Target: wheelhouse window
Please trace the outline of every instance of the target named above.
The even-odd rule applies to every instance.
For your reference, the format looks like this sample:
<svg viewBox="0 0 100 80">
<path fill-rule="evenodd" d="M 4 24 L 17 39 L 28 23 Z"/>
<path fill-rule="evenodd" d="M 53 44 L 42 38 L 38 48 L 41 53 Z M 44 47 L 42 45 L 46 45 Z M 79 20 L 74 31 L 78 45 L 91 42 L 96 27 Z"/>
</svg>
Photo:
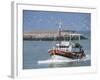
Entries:
<svg viewBox="0 0 100 80">
<path fill-rule="evenodd" d="M 69 48 L 69 46 L 57 46 L 57 48 Z"/>
</svg>

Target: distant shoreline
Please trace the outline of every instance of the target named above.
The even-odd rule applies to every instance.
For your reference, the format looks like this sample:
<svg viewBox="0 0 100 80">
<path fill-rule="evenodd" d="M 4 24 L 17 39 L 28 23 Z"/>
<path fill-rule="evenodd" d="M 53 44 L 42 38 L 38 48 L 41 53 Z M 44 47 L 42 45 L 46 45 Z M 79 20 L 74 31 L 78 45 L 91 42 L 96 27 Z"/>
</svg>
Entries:
<svg viewBox="0 0 100 80">
<path fill-rule="evenodd" d="M 23 38 L 23 40 L 36 41 L 56 41 L 61 40 L 61 41 L 65 40 L 69 40 L 69 37 L 65 38 L 67 39 L 61 38 L 33 38 L 29 37 L 31 38 Z M 82 40 L 85 39 L 87 39 L 87 38 L 83 36 L 82 35 L 80 39 Z M 77 40 L 79 39 L 73 38 L 70 40 Z"/>
<path fill-rule="evenodd" d="M 62 33 L 60 37 L 58 36 L 57 32 L 27 32 L 23 34 L 23 40 L 27 40 L 36 41 L 53 41 L 64 40 L 68 40 L 71 38 L 67 35 L 72 34 L 80 34 L 78 32 L 72 31 L 62 31 Z M 78 40 L 78 35 L 77 37 L 75 36 L 70 39 L 72 40 Z M 81 41 L 83 39 L 87 39 L 85 36 L 81 35 L 80 37 Z"/>
</svg>

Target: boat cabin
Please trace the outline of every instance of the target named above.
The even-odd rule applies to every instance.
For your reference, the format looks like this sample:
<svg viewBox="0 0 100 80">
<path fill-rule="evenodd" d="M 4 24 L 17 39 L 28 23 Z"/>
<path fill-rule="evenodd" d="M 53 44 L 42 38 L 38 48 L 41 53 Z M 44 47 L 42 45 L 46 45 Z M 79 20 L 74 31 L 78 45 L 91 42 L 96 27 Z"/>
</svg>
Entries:
<svg viewBox="0 0 100 80">
<path fill-rule="evenodd" d="M 72 45 L 69 43 L 71 42 L 63 41 L 59 44 L 56 44 L 56 48 L 59 50 L 66 51 L 71 51 L 72 49 Z"/>
</svg>

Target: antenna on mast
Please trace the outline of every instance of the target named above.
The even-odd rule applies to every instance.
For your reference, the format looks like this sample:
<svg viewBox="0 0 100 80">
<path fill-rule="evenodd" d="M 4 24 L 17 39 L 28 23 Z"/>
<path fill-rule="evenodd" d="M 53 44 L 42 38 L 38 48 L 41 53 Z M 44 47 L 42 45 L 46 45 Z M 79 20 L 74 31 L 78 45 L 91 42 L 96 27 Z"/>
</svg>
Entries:
<svg viewBox="0 0 100 80">
<path fill-rule="evenodd" d="M 58 24 L 59 24 L 59 28 L 61 29 L 62 25 L 61 19 Z"/>
<path fill-rule="evenodd" d="M 61 42 L 61 37 L 62 25 L 61 18 L 58 24 L 59 26 L 58 32 L 59 40 L 59 45 Z"/>
</svg>

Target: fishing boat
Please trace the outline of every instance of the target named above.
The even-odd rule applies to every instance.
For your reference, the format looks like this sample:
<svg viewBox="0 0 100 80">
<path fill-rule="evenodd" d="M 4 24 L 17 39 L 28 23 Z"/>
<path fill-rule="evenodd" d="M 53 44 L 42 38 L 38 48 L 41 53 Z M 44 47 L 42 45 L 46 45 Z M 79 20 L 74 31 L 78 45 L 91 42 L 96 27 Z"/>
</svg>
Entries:
<svg viewBox="0 0 100 80">
<path fill-rule="evenodd" d="M 81 59 L 85 57 L 86 56 L 83 49 L 82 45 L 80 43 L 80 36 L 83 34 L 75 33 L 70 33 L 66 35 L 69 36 L 69 40 L 63 40 L 63 41 L 59 39 L 59 42 L 58 40 L 57 44 L 55 44 L 52 48 L 48 50 L 48 52 L 50 55 L 51 56 L 57 55 L 68 58 L 73 59 Z M 58 37 L 60 38 L 62 35 L 61 36 L 62 31 L 61 26 L 61 22 L 59 25 L 59 28 L 57 32 L 58 33 Z M 79 39 L 75 40 L 78 42 L 73 42 L 72 38 L 74 37 L 77 37 Z"/>
</svg>

